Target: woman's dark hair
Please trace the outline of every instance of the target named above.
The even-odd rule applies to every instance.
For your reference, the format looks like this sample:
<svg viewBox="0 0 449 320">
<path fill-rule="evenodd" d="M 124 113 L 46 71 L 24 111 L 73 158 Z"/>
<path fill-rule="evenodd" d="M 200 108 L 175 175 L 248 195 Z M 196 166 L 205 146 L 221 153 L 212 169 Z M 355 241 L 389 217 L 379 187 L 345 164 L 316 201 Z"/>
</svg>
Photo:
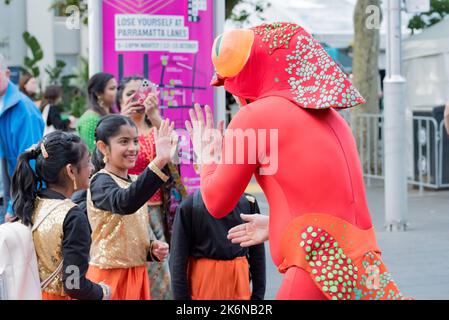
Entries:
<svg viewBox="0 0 449 320">
<path fill-rule="evenodd" d="M 19 87 L 20 91 L 29 97 L 29 98 L 34 99 L 35 97 L 35 93 L 33 94 L 31 94 L 27 92 L 25 87 L 30 80 L 34 78 L 35 77 L 30 74 L 26 73 L 20 78 L 19 83 Z"/>
<path fill-rule="evenodd" d="M 22 221 L 26 226 L 31 225 L 31 221 L 35 206 L 35 202 L 38 191 L 42 189 L 43 183 L 45 183 L 47 188 L 53 185 L 61 185 L 65 183 L 64 178 L 64 167 L 68 164 L 79 166 L 81 160 L 88 151 L 87 147 L 77 135 L 60 131 L 56 131 L 49 134 L 36 146 L 34 146 L 19 156 L 17 165 L 12 178 L 12 186 L 13 206 L 14 212 Z M 35 160 L 35 172 L 32 168 L 30 161 Z"/>
<path fill-rule="evenodd" d="M 104 116 L 107 114 L 101 106 L 100 107 L 98 96 L 104 93 L 106 88 L 109 81 L 115 77 L 111 74 L 105 73 L 98 73 L 91 77 L 88 83 L 88 92 L 89 108 L 102 116 Z"/>
<path fill-rule="evenodd" d="M 59 98 L 61 98 L 62 94 L 62 89 L 60 86 L 56 85 L 49 85 L 45 90 L 41 106 L 41 110 L 45 110 L 43 109 L 48 105 L 55 105 Z"/>
<path fill-rule="evenodd" d="M 122 126 L 129 125 L 137 129 L 136 124 L 129 118 L 125 116 L 121 115 L 109 115 L 102 118 L 97 125 L 95 132 L 95 142 L 101 141 L 108 145 L 109 145 L 110 139 L 118 135 Z M 92 163 L 94 167 L 94 173 L 98 172 L 105 167 L 104 156 L 96 146 L 92 155 Z"/>
</svg>

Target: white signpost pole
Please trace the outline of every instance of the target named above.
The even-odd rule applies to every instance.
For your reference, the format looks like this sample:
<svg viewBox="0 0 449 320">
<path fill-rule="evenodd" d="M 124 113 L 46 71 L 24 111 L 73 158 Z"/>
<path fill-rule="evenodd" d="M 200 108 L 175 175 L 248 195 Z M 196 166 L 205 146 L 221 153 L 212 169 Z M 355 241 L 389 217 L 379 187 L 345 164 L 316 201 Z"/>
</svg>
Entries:
<svg viewBox="0 0 449 320">
<path fill-rule="evenodd" d="M 384 127 L 385 145 L 385 225 L 387 230 L 392 231 L 405 231 L 407 224 L 407 190 L 406 123 L 405 107 L 404 103 L 405 99 L 405 87 L 406 83 L 405 79 L 402 75 L 402 47 L 401 8 L 401 0 L 388 0 L 387 19 L 387 75 L 384 81 L 385 95 L 385 106 L 384 115 L 385 123 Z"/>
<path fill-rule="evenodd" d="M 88 9 L 89 15 L 88 20 L 89 26 L 89 75 L 91 76 L 97 73 L 102 71 L 102 6 L 102 0 L 88 0 Z"/>
<path fill-rule="evenodd" d="M 215 0 L 214 3 L 214 33 L 215 37 L 223 33 L 224 32 L 225 14 L 225 0 Z M 215 104 L 214 108 L 215 112 L 215 118 L 217 123 L 222 120 L 226 120 L 226 94 L 224 88 L 220 87 L 215 89 Z"/>
</svg>

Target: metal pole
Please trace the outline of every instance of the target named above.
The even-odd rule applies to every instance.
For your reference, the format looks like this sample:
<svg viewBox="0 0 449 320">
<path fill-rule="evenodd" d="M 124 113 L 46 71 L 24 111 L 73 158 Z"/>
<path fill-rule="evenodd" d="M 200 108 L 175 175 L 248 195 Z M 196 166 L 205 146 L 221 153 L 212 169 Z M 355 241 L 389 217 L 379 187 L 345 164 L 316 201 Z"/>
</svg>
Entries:
<svg viewBox="0 0 449 320">
<path fill-rule="evenodd" d="M 213 1 L 214 7 L 214 33 L 215 37 L 223 33 L 224 32 L 225 14 L 225 0 L 217 0 Z M 215 89 L 215 104 L 214 108 L 215 112 L 215 118 L 217 123 L 222 120 L 226 120 L 226 94 L 224 88 L 220 87 Z"/>
<path fill-rule="evenodd" d="M 102 0 L 88 0 L 89 20 L 89 75 L 91 76 L 103 70 L 102 61 Z"/>
<path fill-rule="evenodd" d="M 405 79 L 402 75 L 402 57 L 401 52 L 402 48 L 401 35 L 401 0 L 387 0 L 387 75 L 384 81 L 385 95 L 385 125 L 384 127 L 385 143 L 385 227 L 390 231 L 405 231 L 407 223 L 407 167 L 406 144 L 406 122 L 405 107 L 404 103 L 405 99 Z"/>
</svg>

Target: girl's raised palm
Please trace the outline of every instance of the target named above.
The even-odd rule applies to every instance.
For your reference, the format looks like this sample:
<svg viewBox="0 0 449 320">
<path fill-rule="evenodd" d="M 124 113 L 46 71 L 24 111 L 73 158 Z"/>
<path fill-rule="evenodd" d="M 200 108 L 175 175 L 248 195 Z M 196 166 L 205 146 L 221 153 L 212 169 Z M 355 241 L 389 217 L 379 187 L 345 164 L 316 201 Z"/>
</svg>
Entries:
<svg viewBox="0 0 449 320">
<path fill-rule="evenodd" d="M 156 155 L 162 160 L 167 163 L 171 160 L 172 156 L 175 154 L 178 140 L 178 136 L 174 131 L 174 122 L 169 122 L 171 120 L 167 119 L 163 121 L 159 129 L 155 129 L 155 135 Z"/>
<path fill-rule="evenodd" d="M 206 115 L 204 116 L 203 110 L 199 104 L 195 104 L 194 108 L 189 111 L 190 121 L 185 121 L 186 128 L 192 140 L 194 152 L 197 158 L 197 164 L 204 164 L 219 163 L 222 150 L 224 131 L 224 121 L 219 122 L 216 129 L 214 125 L 214 119 L 212 110 L 207 104 L 204 109 Z"/>
</svg>

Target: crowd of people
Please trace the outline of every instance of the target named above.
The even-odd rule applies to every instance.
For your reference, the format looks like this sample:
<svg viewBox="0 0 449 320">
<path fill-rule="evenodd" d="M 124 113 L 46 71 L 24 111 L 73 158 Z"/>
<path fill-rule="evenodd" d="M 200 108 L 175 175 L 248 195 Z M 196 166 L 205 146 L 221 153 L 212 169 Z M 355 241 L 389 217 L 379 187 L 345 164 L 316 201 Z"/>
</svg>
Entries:
<svg viewBox="0 0 449 320">
<path fill-rule="evenodd" d="M 91 77 L 88 87 L 89 108 L 76 123 L 76 133 L 57 130 L 73 126 L 72 121 L 60 121 L 53 107 L 59 96 L 50 87 L 39 107 L 8 80 L 9 73 L 4 59 L 0 59 L 0 148 L 3 161 L 3 205 L 6 210 L 6 220 L 32 226 L 43 296 L 48 299 L 264 299 L 266 277 L 264 242 L 269 240 L 272 259 L 284 276 L 277 299 L 351 300 L 404 299 L 382 260 L 367 202 L 362 170 L 355 141 L 350 127 L 337 111 L 362 105 L 366 102 L 348 78 L 314 38 L 298 25 L 289 23 L 275 23 L 225 32 L 215 40 L 211 58 L 217 73 L 211 85 L 222 86 L 235 97 L 241 107 L 225 132 L 221 121 L 216 131 L 211 107 L 195 105 L 189 112 L 190 120 L 185 122 L 196 155 L 201 157 L 206 149 L 213 161 L 199 163 L 200 190 L 187 197 L 180 180 L 178 168 L 169 162 L 178 142 L 173 123 L 159 114 L 157 91 L 136 99 L 143 78 L 131 77 L 117 81 L 112 75 L 101 73 Z M 244 148 L 243 161 L 218 161 L 230 155 L 237 157 L 234 131 L 258 134 L 256 148 Z M 260 215 L 256 199 L 244 191 L 254 175 L 269 201 L 270 216 Z M 74 265 L 78 271 L 77 286 L 67 285 Z M 23 86 L 31 97 L 33 84 L 29 79 Z M 275 159 L 275 170 L 271 166 L 267 159 Z"/>
<path fill-rule="evenodd" d="M 185 221 L 197 214 L 208 215 L 204 207 L 195 211 L 182 183 L 178 166 L 169 161 L 177 142 L 173 123 L 162 117 L 158 109 L 159 101 L 157 93 L 150 93 L 144 101 L 134 99 L 144 78 L 136 76 L 128 77 L 118 82 L 112 74 L 96 73 L 88 82 L 88 108 L 80 118 L 62 117 L 59 107 L 62 93 L 59 86 L 51 85 L 46 88 L 40 101 L 36 101 L 37 79 L 24 74 L 18 87 L 10 81 L 5 59 L 0 57 L 0 132 L 2 167 L 3 171 L 0 195 L 1 223 L 17 221 L 28 226 L 39 226 L 32 232 L 39 268 L 39 279 L 46 284 L 42 288 L 42 298 L 48 300 L 86 299 L 90 300 L 109 299 L 123 300 L 214 299 L 263 299 L 265 291 L 265 256 L 263 244 L 252 250 L 245 249 L 225 238 L 229 229 L 243 222 L 236 211 L 231 219 L 221 221 L 212 219 L 194 234 L 185 227 Z M 207 276 L 213 277 L 216 285 L 212 291 L 196 281 L 212 260 L 219 269 Z M 242 198 L 242 212 L 253 215 L 259 212 L 255 197 Z M 78 271 L 78 286 L 68 286 L 68 279 L 72 274 L 74 266 Z M 184 239 L 187 231 L 191 235 L 191 247 Z M 214 233 L 214 240 L 200 238 Z M 239 272 L 228 268 L 233 264 Z M 196 197 L 202 198 L 198 191 Z"/>
</svg>

